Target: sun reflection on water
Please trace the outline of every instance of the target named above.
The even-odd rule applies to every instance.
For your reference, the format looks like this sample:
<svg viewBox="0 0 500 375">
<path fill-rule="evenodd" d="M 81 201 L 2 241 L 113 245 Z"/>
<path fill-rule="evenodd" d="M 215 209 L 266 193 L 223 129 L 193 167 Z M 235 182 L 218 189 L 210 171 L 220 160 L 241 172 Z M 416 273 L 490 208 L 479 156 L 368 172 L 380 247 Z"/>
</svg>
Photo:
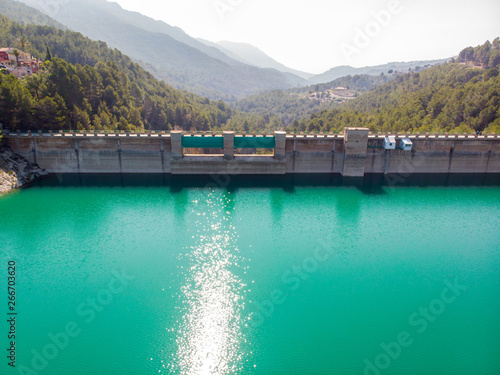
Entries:
<svg viewBox="0 0 500 375">
<path fill-rule="evenodd" d="M 185 312 L 177 330 L 177 351 L 173 365 L 179 373 L 193 375 L 228 374 L 237 372 L 241 367 L 242 355 L 241 345 L 244 339 L 241 329 L 243 323 L 242 312 L 244 304 L 243 294 L 245 285 L 232 271 L 238 266 L 238 249 L 236 245 L 236 231 L 231 222 L 232 203 L 229 196 L 215 197 L 216 192 L 212 192 L 205 202 L 194 201 L 198 214 L 196 242 L 187 255 L 190 266 L 186 273 L 186 282 L 182 288 L 183 306 Z"/>
</svg>

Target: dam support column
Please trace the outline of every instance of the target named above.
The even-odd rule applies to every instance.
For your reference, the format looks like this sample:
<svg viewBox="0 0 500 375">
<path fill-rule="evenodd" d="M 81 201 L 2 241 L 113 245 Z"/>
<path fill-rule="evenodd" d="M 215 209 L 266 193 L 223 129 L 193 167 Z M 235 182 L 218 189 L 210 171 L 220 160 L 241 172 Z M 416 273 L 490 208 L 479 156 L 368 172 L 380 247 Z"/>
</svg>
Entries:
<svg viewBox="0 0 500 375">
<path fill-rule="evenodd" d="M 344 159 L 342 176 L 351 177 L 360 177 L 364 176 L 367 151 L 368 141 L 369 129 L 365 128 L 345 128 L 344 133 Z"/>
<path fill-rule="evenodd" d="M 229 160 L 233 160 L 234 158 L 234 146 L 235 132 L 233 131 L 225 131 L 223 132 L 224 142 L 224 159 Z"/>
<path fill-rule="evenodd" d="M 282 131 L 275 131 L 274 133 L 275 139 L 275 143 L 274 158 L 278 160 L 284 160 L 285 158 L 286 136 L 286 132 Z"/>
<path fill-rule="evenodd" d="M 176 160 L 178 160 L 182 159 L 183 155 L 182 140 L 182 131 L 171 131 L 170 134 L 171 140 L 172 158 Z"/>
</svg>

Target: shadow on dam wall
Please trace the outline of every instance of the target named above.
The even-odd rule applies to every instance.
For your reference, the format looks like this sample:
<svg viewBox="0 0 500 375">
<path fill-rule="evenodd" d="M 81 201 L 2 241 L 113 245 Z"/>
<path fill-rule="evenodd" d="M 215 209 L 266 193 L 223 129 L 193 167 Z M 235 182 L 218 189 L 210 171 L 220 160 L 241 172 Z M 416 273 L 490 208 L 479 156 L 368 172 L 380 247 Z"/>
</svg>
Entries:
<svg viewBox="0 0 500 375">
<path fill-rule="evenodd" d="M 363 177 L 346 177 L 339 174 L 303 174 L 273 175 L 181 175 L 159 174 L 51 174 L 38 179 L 26 187 L 112 187 L 116 188 L 125 187 L 160 187 L 167 188 L 172 193 L 177 193 L 189 188 L 225 189 L 232 192 L 245 188 L 271 188 L 280 189 L 289 193 L 294 193 L 296 187 L 355 187 L 365 194 L 385 194 L 386 188 L 395 187 L 423 187 L 442 186 L 446 187 L 461 186 L 500 186 L 500 174 L 414 174 L 407 176 L 401 175 L 367 174 Z"/>
</svg>

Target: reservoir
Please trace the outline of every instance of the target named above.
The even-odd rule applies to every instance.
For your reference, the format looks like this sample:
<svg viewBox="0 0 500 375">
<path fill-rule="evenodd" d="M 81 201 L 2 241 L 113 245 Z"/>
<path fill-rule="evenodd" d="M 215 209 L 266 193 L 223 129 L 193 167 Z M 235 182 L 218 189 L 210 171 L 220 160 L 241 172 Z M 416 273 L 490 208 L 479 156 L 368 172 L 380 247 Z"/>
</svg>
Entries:
<svg viewBox="0 0 500 375">
<path fill-rule="evenodd" d="M 16 263 L 16 368 L 9 367 L 3 354 L 0 374 L 81 375 L 225 374 L 292 375 L 413 375 L 488 375 L 500 373 L 500 188 L 499 175 L 365 176 L 364 180 L 350 180 L 334 175 L 266 176 L 76 175 L 57 174 L 36 182 L 32 186 L 0 197 L 0 237 L 2 332 L 0 342 L 4 354 L 9 347 L 7 314 L 7 263 Z"/>
</svg>

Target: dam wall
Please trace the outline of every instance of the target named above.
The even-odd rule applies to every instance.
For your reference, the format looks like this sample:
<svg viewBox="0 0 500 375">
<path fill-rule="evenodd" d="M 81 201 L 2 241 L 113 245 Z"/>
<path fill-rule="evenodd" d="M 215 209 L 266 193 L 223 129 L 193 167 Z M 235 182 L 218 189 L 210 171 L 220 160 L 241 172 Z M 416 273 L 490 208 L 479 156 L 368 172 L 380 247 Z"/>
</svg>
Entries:
<svg viewBox="0 0 500 375">
<path fill-rule="evenodd" d="M 288 135 L 284 132 L 275 132 L 271 134 L 255 134 L 241 135 L 226 131 L 222 135 L 208 134 L 192 134 L 180 132 L 162 133 L 92 133 L 70 132 L 48 133 L 36 132 L 16 133 L 6 132 L 5 137 L 13 151 L 51 173 L 156 173 L 179 174 L 275 174 L 298 173 L 330 173 L 356 177 L 369 173 L 385 174 L 440 173 L 500 173 L 500 135 L 430 135 L 398 134 L 393 136 L 397 146 L 404 139 L 411 141 L 411 150 L 384 148 L 385 134 L 371 134 L 367 128 L 346 128 L 344 134 Z M 220 154 L 203 154 L 203 148 L 220 149 Z M 199 150 L 197 154 L 188 154 L 189 150 Z M 268 150 L 264 154 L 255 150 Z"/>
</svg>

